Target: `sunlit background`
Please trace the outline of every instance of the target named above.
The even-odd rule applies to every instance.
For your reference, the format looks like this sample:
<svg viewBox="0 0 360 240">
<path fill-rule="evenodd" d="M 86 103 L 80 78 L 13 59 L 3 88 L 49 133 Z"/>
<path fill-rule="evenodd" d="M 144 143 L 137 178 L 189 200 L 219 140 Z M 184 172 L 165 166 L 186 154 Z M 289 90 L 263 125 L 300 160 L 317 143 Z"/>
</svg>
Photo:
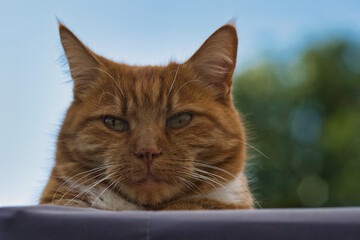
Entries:
<svg viewBox="0 0 360 240">
<path fill-rule="evenodd" d="M 327 0 L 281 1 L 189 1 L 2 1 L 0 12 L 0 206 L 36 204 L 53 164 L 56 136 L 65 112 L 72 98 L 72 86 L 69 75 L 58 59 L 63 54 L 58 36 L 56 17 L 60 18 L 78 37 L 94 51 L 111 59 L 131 64 L 166 64 L 170 60 L 185 61 L 212 32 L 230 20 L 235 19 L 239 35 L 238 60 L 233 92 L 236 106 L 244 116 L 250 137 L 249 153 L 251 157 L 247 171 L 251 179 L 251 185 L 261 207 L 308 207 L 360 205 L 360 1 L 331 1 Z"/>
</svg>

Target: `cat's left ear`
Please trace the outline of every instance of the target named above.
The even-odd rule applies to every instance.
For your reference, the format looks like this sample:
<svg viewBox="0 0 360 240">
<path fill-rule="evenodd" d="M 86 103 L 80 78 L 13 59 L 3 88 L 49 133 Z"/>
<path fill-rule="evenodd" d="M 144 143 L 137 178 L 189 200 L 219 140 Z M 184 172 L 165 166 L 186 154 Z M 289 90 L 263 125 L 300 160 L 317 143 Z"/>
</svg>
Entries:
<svg viewBox="0 0 360 240">
<path fill-rule="evenodd" d="M 226 24 L 213 33 L 203 44 L 197 51 L 185 64 L 191 66 L 203 81 L 210 85 L 219 94 L 224 97 L 229 97 L 232 83 L 232 78 L 236 63 L 237 50 L 238 40 L 235 26 L 232 24 Z"/>
</svg>

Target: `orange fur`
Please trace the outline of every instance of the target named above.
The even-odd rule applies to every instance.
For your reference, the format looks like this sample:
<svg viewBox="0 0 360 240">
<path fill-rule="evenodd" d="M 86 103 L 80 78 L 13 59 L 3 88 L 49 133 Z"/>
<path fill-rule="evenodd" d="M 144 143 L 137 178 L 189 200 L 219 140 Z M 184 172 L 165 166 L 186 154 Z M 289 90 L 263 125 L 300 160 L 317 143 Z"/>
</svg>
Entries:
<svg viewBox="0 0 360 240">
<path fill-rule="evenodd" d="M 58 137 L 56 159 L 49 181 L 40 198 L 40 204 L 53 204 L 84 207 L 91 207 L 108 210 L 163 209 L 251 209 L 253 202 L 243 171 L 246 155 L 244 130 L 239 116 L 232 103 L 231 93 L 232 77 L 236 63 L 237 39 L 235 27 L 229 24 L 218 29 L 189 60 L 182 64 L 172 63 L 166 66 L 130 66 L 113 62 L 94 53 L 81 43 L 72 32 L 60 23 L 60 35 L 74 83 L 74 99 L 68 110 Z M 125 131 L 115 131 L 106 127 L 103 121 L 104 116 L 111 116 L 127 122 L 129 128 Z M 179 113 L 190 113 L 192 117 L 187 125 L 176 129 L 167 126 L 169 119 Z"/>
</svg>

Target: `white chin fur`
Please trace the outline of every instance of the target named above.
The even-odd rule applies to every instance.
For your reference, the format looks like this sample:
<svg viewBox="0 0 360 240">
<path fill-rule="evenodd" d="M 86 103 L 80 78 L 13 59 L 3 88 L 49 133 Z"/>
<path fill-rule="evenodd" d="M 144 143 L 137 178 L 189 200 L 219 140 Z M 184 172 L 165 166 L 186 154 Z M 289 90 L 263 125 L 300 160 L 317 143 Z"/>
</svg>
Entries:
<svg viewBox="0 0 360 240">
<path fill-rule="evenodd" d="M 220 187 L 206 194 L 205 196 L 207 199 L 214 200 L 225 203 L 246 204 L 250 203 L 249 202 L 249 192 L 246 178 L 242 172 L 236 177 L 236 178 L 222 187 Z"/>
</svg>

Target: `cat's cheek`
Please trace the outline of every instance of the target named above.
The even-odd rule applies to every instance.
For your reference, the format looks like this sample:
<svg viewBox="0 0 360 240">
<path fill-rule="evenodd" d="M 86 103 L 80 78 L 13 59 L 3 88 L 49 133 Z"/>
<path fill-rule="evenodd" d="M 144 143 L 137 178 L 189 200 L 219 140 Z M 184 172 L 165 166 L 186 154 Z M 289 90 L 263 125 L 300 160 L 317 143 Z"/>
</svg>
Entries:
<svg viewBox="0 0 360 240">
<path fill-rule="evenodd" d="M 78 162 L 88 163 L 101 164 L 104 162 L 104 154 L 107 150 L 105 149 L 107 149 L 106 145 L 99 143 L 99 142 L 87 140 L 87 141 L 77 139 L 67 140 L 67 148 L 74 159 Z"/>
</svg>

